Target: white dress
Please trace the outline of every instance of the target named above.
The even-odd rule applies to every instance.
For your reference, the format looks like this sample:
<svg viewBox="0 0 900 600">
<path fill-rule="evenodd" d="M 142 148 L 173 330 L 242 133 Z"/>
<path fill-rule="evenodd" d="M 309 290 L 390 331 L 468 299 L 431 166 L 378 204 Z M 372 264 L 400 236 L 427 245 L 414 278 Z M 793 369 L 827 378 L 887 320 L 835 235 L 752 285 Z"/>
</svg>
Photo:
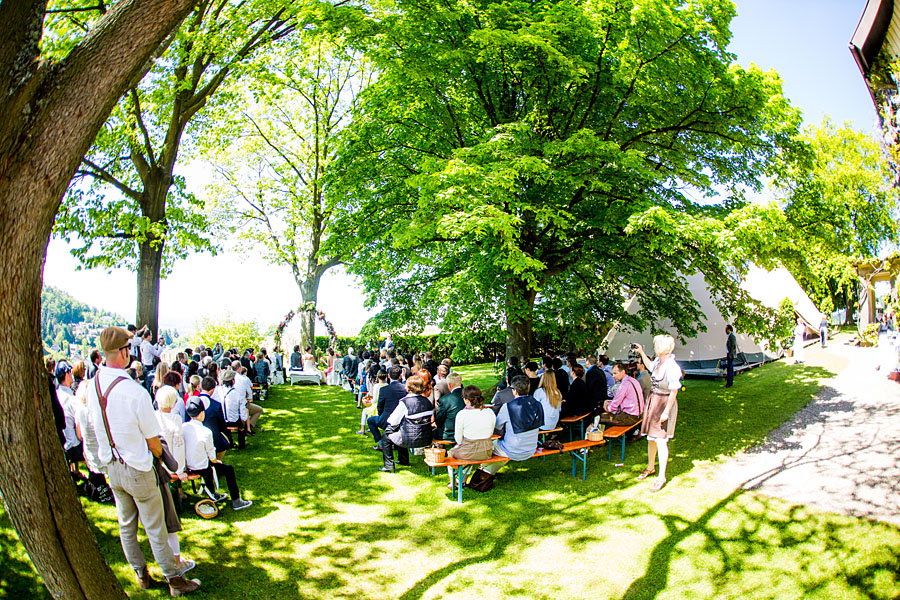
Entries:
<svg viewBox="0 0 900 600">
<path fill-rule="evenodd" d="M 801 323 L 796 326 L 794 332 L 793 352 L 795 363 L 802 363 L 804 360 L 804 339 L 806 331 L 806 325 Z"/>
<path fill-rule="evenodd" d="M 319 376 L 320 380 L 324 381 L 324 377 L 321 371 L 318 370 L 315 364 L 315 361 L 312 355 L 303 355 L 303 373 L 308 375 L 309 374 L 314 374 Z"/>
</svg>

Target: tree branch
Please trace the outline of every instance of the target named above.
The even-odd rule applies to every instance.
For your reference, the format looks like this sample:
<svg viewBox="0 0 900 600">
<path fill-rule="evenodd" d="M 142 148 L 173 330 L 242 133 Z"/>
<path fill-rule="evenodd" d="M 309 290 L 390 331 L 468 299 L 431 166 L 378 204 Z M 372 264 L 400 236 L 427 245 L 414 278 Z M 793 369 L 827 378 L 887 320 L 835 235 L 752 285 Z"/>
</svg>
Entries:
<svg viewBox="0 0 900 600">
<path fill-rule="evenodd" d="M 83 163 L 90 167 L 91 171 L 81 170 L 77 171 L 77 173 L 88 175 L 106 182 L 119 189 L 122 193 L 136 201 L 140 200 L 140 193 L 120 181 L 105 169 L 94 163 L 87 158 L 83 158 Z"/>
</svg>

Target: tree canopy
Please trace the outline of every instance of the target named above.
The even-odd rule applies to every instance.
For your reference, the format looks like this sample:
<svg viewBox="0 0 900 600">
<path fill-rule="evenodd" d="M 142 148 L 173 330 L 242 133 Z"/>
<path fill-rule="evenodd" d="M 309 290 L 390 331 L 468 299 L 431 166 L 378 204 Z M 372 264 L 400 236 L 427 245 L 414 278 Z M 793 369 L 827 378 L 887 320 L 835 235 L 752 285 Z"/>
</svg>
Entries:
<svg viewBox="0 0 900 600">
<path fill-rule="evenodd" d="M 381 327 L 438 323 L 445 331 L 506 328 L 509 354 L 527 355 L 533 321 L 601 326 L 620 318 L 649 322 L 670 318 L 683 335 L 697 330 L 698 308 L 687 292 L 684 276 L 702 271 L 726 314 L 760 315 L 758 306 L 740 292 L 734 275 L 746 266 L 749 248 L 759 250 L 768 240 L 734 213 L 745 209 L 739 189 L 759 189 L 761 180 L 795 152 L 801 115 L 785 101 L 777 74 L 738 66 L 726 48 L 735 7 L 729 2 L 684 3 L 669 0 L 449 2 L 436 6 L 401 0 L 379 17 L 372 53 L 380 69 L 378 81 L 365 91 L 361 108 L 345 140 L 340 185 L 334 186 L 352 211 L 345 240 L 359 259 L 350 268 L 362 276 L 372 304 L 382 303 Z M 622 312 L 623 299 L 639 294 L 644 312 L 632 318 Z M 747 325 L 763 328 L 764 322 L 754 317 Z"/>
</svg>

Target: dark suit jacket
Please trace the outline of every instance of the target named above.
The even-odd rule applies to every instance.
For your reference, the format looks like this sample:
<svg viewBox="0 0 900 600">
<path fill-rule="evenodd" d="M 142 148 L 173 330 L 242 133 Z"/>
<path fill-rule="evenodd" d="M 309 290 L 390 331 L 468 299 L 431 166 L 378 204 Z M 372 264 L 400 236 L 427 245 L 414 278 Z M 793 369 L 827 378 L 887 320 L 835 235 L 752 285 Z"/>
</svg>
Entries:
<svg viewBox="0 0 900 600">
<path fill-rule="evenodd" d="M 388 418 L 397 406 L 400 400 L 408 394 L 404 384 L 398 381 L 391 381 L 388 385 L 382 388 L 379 392 L 378 405 L 377 403 L 378 412 L 379 426 L 383 429 L 386 427 Z"/>
<path fill-rule="evenodd" d="M 557 387 L 562 395 L 563 399 L 567 399 L 569 391 L 569 380 L 568 373 L 562 369 L 558 369 L 554 371 L 556 382 Z"/>
<path fill-rule="evenodd" d="M 607 384 L 606 375 L 598 365 L 594 365 L 585 373 L 585 379 L 589 400 L 589 407 L 591 411 L 596 410 L 598 406 L 602 409 L 603 404 L 607 399 Z"/>
<path fill-rule="evenodd" d="M 583 379 L 575 378 L 570 385 L 569 390 L 569 395 L 564 404 L 560 414 L 561 417 L 578 416 L 592 412 L 594 408 L 588 390 L 587 384 Z"/>
<path fill-rule="evenodd" d="M 224 412 L 221 404 L 210 396 L 206 396 L 209 402 L 209 406 L 204 412 L 204 416 L 203 425 L 211 430 L 216 453 L 230 449 L 231 445 L 225 434 L 227 427 L 224 416 Z"/>
<path fill-rule="evenodd" d="M 438 401 L 438 406 L 435 416 L 435 421 L 437 428 L 437 435 L 444 440 L 454 440 L 455 424 L 455 420 L 458 413 L 465 408 L 465 403 L 462 398 L 462 387 L 458 387 L 451 392 L 441 397 Z"/>
</svg>

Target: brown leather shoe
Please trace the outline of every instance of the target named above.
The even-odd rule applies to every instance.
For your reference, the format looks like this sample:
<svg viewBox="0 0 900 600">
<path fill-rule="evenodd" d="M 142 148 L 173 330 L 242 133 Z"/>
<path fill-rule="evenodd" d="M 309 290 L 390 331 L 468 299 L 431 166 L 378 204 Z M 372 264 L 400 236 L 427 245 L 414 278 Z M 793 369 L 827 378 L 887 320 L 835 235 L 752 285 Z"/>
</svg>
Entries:
<svg viewBox="0 0 900 600">
<path fill-rule="evenodd" d="M 142 570 L 135 570 L 139 585 L 142 590 L 147 590 L 158 585 L 160 583 L 150 578 L 150 576 L 148 567 L 145 566 Z"/>
<path fill-rule="evenodd" d="M 175 597 L 195 591 L 200 588 L 200 581 L 197 579 L 187 579 L 182 576 L 175 577 L 168 580 L 169 589 L 171 597 Z"/>
</svg>

